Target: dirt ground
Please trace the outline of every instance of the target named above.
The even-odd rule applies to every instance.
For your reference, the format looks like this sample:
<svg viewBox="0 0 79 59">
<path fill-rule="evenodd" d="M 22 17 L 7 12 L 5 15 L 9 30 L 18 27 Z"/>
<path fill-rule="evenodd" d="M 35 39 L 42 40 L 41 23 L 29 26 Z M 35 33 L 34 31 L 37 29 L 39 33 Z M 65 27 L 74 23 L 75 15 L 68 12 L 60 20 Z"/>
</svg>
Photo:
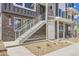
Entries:
<svg viewBox="0 0 79 59">
<path fill-rule="evenodd" d="M 46 40 L 34 42 L 29 43 L 23 46 L 29 50 L 35 55 L 39 56 L 44 55 L 51 52 L 59 49 L 65 47 L 79 42 L 79 40 L 77 39 L 70 39 L 66 40 L 61 40 L 57 41 L 57 40 L 50 41 Z"/>
<path fill-rule="evenodd" d="M 25 45 L 23 46 L 30 50 L 33 54 L 38 55 L 44 55 L 48 53 L 56 50 L 62 48 L 66 46 L 71 45 L 71 43 L 65 42 L 53 41 L 54 42 L 46 41 L 46 40 L 42 42 L 33 43 Z"/>
</svg>

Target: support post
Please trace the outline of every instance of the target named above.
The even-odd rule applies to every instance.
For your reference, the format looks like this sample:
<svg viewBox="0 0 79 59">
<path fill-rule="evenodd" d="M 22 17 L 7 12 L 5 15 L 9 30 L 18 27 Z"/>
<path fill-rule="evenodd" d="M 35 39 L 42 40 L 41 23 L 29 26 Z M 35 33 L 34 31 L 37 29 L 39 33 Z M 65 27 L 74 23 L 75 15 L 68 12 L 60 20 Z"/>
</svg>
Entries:
<svg viewBox="0 0 79 59">
<path fill-rule="evenodd" d="M 57 21 L 57 40 L 59 40 L 59 21 Z"/>
<path fill-rule="evenodd" d="M 63 39 L 65 39 L 65 23 L 63 23 Z"/>
<path fill-rule="evenodd" d="M 46 27 L 46 40 L 48 40 L 48 3 L 46 3 L 46 9 L 45 13 L 46 11 L 45 15 Z"/>
</svg>

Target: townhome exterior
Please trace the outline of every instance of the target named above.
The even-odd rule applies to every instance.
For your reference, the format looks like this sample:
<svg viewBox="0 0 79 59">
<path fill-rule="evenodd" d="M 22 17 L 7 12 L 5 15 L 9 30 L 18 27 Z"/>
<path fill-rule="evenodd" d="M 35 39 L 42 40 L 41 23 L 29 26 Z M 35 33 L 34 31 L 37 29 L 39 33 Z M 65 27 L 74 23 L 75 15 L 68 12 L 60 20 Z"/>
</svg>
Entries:
<svg viewBox="0 0 79 59">
<path fill-rule="evenodd" d="M 74 16 L 78 14 L 78 12 L 74 7 L 74 3 L 56 3 L 54 9 L 51 4 L 51 7 L 50 6 L 51 10 L 56 10 L 52 13 L 54 13 L 50 18 L 48 15 L 47 19 L 48 17 L 47 21 L 48 19 L 47 24 L 47 39 L 51 39 L 49 40 L 55 39 L 59 39 L 57 40 L 61 39 L 65 39 L 74 37 L 75 30 L 74 29 L 75 19 L 74 21 Z M 48 4 L 48 8 L 49 6 L 50 4 Z"/>
<path fill-rule="evenodd" d="M 2 40 L 5 41 L 16 41 L 20 43 L 22 43 L 29 40 L 48 39 L 52 39 L 50 40 L 57 39 L 62 39 L 74 37 L 74 21 L 75 23 L 74 19 L 74 15 L 77 15 L 78 13 L 74 8 L 74 4 L 72 3 L 1 3 L 0 6 L 0 27 L 1 33 L 0 31 L 1 36 L 0 34 Z"/>
<path fill-rule="evenodd" d="M 2 35 L 1 38 L 3 41 L 14 41 L 23 34 L 33 27 L 40 22 L 40 21 L 45 20 L 45 7 L 43 5 L 34 3 L 4 3 L 0 4 L 0 6 L 1 12 L 0 12 L 2 24 L 1 25 L 2 32 L 1 30 L 2 33 L 0 34 Z M 44 23 L 41 27 L 42 27 L 44 28 L 42 29 L 41 29 L 39 30 L 40 27 L 39 26 L 37 29 L 37 26 L 35 30 L 33 29 L 30 31 L 32 32 L 36 31 L 34 32 L 39 32 L 34 34 L 35 33 L 33 33 L 29 36 L 33 35 L 34 37 L 35 34 L 39 35 L 37 34 L 41 35 L 43 34 L 40 34 L 41 30 L 43 31 L 42 32 L 44 35 L 45 37 L 45 25 Z"/>
</svg>

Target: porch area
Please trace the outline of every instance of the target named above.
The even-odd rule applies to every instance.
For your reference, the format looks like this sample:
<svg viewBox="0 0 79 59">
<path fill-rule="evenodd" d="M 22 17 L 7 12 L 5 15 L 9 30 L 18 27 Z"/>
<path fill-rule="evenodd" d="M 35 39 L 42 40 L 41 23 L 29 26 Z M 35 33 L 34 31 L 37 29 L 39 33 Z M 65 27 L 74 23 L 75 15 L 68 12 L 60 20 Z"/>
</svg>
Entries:
<svg viewBox="0 0 79 59">
<path fill-rule="evenodd" d="M 73 38 L 75 33 L 74 28 L 74 23 L 71 19 L 59 18 L 58 19 L 54 19 L 48 20 L 47 27 L 47 38 L 51 40 L 54 39 L 59 39 L 57 40 L 64 39 Z"/>
</svg>

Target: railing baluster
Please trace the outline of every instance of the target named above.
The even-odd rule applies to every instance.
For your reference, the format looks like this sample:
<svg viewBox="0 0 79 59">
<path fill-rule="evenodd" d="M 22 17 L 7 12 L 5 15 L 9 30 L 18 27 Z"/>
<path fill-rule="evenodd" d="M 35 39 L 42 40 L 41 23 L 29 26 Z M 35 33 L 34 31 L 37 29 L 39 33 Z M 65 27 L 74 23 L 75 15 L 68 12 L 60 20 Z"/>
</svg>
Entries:
<svg viewBox="0 0 79 59">
<path fill-rule="evenodd" d="M 18 34 L 19 36 L 17 37 L 16 38 L 17 34 L 17 31 L 15 31 L 15 38 L 16 36 L 15 40 L 16 39 L 24 33 L 34 26 L 35 25 L 40 21 L 42 21 L 44 18 L 43 19 L 44 15 L 43 13 L 40 18 L 36 20 L 32 21 L 28 24 L 27 23 L 22 26 L 18 31 L 19 33 Z"/>
</svg>

